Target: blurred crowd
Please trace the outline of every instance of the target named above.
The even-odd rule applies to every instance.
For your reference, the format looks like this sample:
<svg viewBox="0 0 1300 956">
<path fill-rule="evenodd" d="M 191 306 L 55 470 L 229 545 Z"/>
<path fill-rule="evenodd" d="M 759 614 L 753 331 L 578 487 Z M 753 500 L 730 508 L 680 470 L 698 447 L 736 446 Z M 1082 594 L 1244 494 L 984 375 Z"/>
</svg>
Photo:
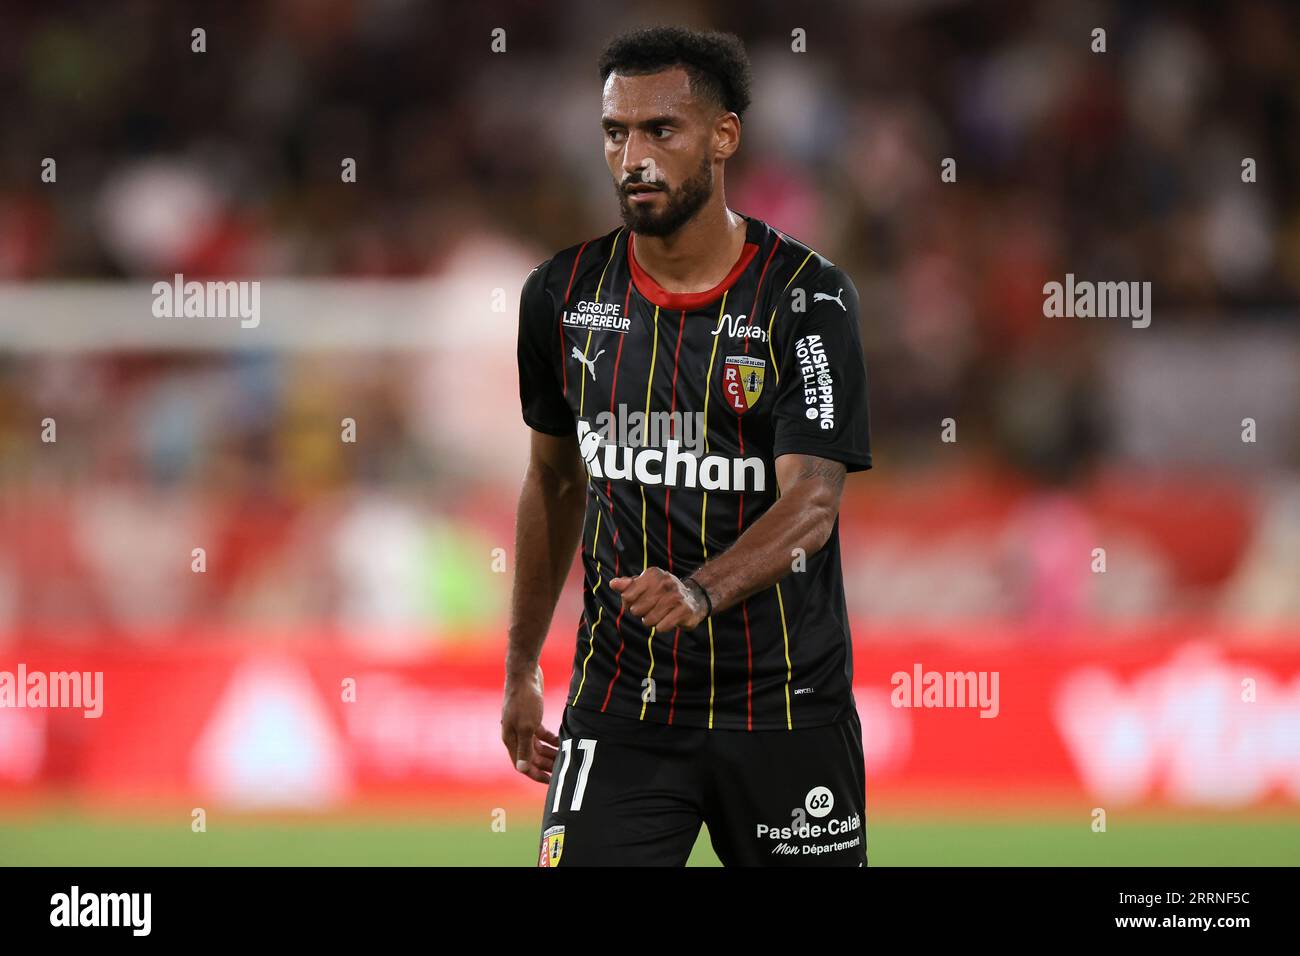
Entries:
<svg viewBox="0 0 1300 956">
<path fill-rule="evenodd" d="M 617 208 L 599 144 L 597 52 L 613 33 L 665 20 L 738 32 L 754 60 L 756 97 L 726 179 L 729 204 L 807 242 L 846 268 L 861 292 L 878 468 L 862 489 L 923 473 L 973 486 L 996 475 L 1021 492 L 1017 506 L 945 552 L 919 532 L 893 550 L 864 540 L 845 558 L 865 590 L 902 616 L 933 612 L 935 579 L 971 574 L 970 587 L 949 589 L 951 616 L 1158 614 L 1218 607 L 1232 619 L 1300 620 L 1286 563 L 1300 548 L 1293 489 L 1300 452 L 1300 405 L 1284 402 L 1257 458 L 1224 454 L 1243 417 L 1233 410 L 1217 440 L 1114 398 L 1145 382 L 1207 382 L 1225 355 L 1260 336 L 1240 361 L 1285 351 L 1300 361 L 1300 9 L 1285 3 L 849 3 L 705 2 L 425 3 L 414 0 L 270 0 L 264 3 L 10 5 L 0 37 L 0 281 L 243 277 L 451 278 L 486 251 L 530 263 L 616 225 Z M 515 473 L 492 474 L 473 487 L 451 479 L 458 448 L 438 440 L 441 409 L 402 383 L 420 369 L 391 354 L 235 356 L 188 352 L 49 354 L 11 351 L 0 344 L 0 630 L 69 621 L 138 635 L 143 624 L 330 622 L 346 634 L 370 624 L 443 633 L 499 628 L 508 575 L 492 573 L 491 549 L 508 546 Z M 1229 485 L 1241 540 L 1172 539 L 1138 546 L 1127 597 L 1093 598 L 1053 573 L 1062 549 L 1089 543 L 1100 482 L 1120 471 Z M 1102 281 L 1151 281 L 1156 305 L 1151 330 L 1102 319 L 1044 319 L 1042 284 L 1069 274 Z M 341 410 L 361 409 L 370 425 L 365 455 L 350 455 L 335 435 Z M 1180 548 L 1217 554 L 1218 576 L 1179 579 Z M 194 540 L 216 541 L 215 574 L 193 575 L 187 556 Z M 58 452 L 33 444 L 43 415 L 58 413 Z M 1295 377 L 1244 383 L 1245 407 Z M 1014 580 L 1046 582 L 1035 596 L 996 583 L 1010 566 Z M 938 441 L 944 418 L 958 421 L 957 446 Z M 1159 371 L 1137 351 L 1162 342 Z M 40 180 L 45 157 L 57 160 L 57 182 Z M 341 182 L 343 159 L 356 159 L 356 183 Z M 1175 436 L 1148 455 L 1150 431 Z M 939 176 L 946 158 L 955 160 L 955 183 Z"/>
</svg>

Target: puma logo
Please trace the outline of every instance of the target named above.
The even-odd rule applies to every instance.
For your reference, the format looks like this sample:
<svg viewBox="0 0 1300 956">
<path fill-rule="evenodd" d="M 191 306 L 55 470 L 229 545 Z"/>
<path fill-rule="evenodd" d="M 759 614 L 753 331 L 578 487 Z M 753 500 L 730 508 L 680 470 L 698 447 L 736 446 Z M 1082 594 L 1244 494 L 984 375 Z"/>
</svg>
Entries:
<svg viewBox="0 0 1300 956">
<path fill-rule="evenodd" d="M 814 303 L 821 301 L 835 301 L 843 310 L 848 312 L 841 299 L 843 288 L 841 287 L 834 296 L 827 293 L 815 292 L 813 298 Z"/>
<path fill-rule="evenodd" d="M 579 361 L 586 366 L 594 382 L 596 380 L 595 367 L 595 361 L 602 355 L 605 350 L 601 349 L 589 360 L 585 357 L 580 349 L 576 345 L 572 349 L 571 356 Z"/>
</svg>

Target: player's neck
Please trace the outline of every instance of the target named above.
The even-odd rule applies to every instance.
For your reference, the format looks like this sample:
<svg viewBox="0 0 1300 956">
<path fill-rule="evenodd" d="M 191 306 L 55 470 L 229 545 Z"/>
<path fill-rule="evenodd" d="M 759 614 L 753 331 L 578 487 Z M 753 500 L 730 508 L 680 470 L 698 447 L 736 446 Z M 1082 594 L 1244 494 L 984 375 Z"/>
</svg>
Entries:
<svg viewBox="0 0 1300 956">
<path fill-rule="evenodd" d="M 687 223 L 668 237 L 636 236 L 634 254 L 638 266 L 647 273 L 667 292 L 688 293 L 705 291 L 714 287 L 727 276 L 740 257 L 745 243 L 747 224 L 743 216 L 729 210 L 720 191 Z"/>
</svg>

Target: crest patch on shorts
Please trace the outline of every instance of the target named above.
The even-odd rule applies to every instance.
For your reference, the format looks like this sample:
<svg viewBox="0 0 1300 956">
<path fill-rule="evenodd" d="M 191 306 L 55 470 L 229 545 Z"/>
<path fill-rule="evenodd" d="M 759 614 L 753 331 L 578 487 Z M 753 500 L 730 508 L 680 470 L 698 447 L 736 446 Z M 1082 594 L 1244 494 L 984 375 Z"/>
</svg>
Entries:
<svg viewBox="0 0 1300 956">
<path fill-rule="evenodd" d="M 547 828 L 543 834 L 541 844 L 538 866 L 547 868 L 558 866 L 562 855 L 565 829 L 564 825 L 558 825 Z"/>
</svg>

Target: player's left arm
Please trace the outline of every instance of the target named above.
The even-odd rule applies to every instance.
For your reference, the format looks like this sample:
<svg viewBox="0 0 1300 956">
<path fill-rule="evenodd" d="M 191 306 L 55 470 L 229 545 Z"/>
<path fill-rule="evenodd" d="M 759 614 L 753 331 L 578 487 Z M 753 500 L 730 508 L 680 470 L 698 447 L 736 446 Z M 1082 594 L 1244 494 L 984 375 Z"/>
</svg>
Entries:
<svg viewBox="0 0 1300 956">
<path fill-rule="evenodd" d="M 866 374 L 858 324 L 858 296 L 852 283 L 840 269 L 829 265 L 806 283 L 791 289 L 776 320 L 784 326 L 778 353 L 774 339 L 773 356 L 780 371 L 773 413 L 775 467 L 780 498 L 727 549 L 683 580 L 660 568 L 648 568 L 638 576 L 611 579 L 610 588 L 621 593 L 625 606 L 649 626 L 694 628 L 711 613 L 718 613 L 771 586 L 792 572 L 795 554 L 811 557 L 825 545 L 836 524 L 846 473 L 871 468 Z"/>
<path fill-rule="evenodd" d="M 709 613 L 710 605 L 715 614 L 774 584 L 791 572 L 795 548 L 810 556 L 823 548 L 834 527 L 846 473 L 844 463 L 810 455 L 786 454 L 775 460 L 781 497 L 724 552 L 703 565 L 685 580 L 654 566 L 637 576 L 611 579 L 610 588 L 621 593 L 625 605 L 647 625 L 662 629 L 698 626 Z"/>
</svg>

